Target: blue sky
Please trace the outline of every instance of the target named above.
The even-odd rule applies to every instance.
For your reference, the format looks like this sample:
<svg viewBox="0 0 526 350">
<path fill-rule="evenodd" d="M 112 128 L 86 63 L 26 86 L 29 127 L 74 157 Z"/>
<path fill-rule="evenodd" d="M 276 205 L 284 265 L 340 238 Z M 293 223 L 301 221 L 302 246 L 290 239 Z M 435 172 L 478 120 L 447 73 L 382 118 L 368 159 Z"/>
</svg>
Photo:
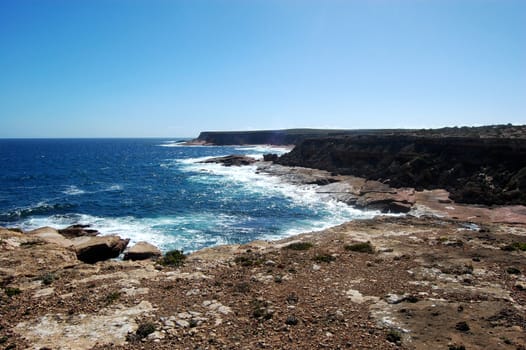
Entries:
<svg viewBox="0 0 526 350">
<path fill-rule="evenodd" d="M 158 1 L 110 0 L 55 0 L 0 0 L 0 137 L 160 137 L 195 136 L 202 130 L 233 130 L 305 127 L 345 128 L 407 128 L 506 123 L 526 124 L 526 1 L 496 0 L 319 0 Z"/>
</svg>

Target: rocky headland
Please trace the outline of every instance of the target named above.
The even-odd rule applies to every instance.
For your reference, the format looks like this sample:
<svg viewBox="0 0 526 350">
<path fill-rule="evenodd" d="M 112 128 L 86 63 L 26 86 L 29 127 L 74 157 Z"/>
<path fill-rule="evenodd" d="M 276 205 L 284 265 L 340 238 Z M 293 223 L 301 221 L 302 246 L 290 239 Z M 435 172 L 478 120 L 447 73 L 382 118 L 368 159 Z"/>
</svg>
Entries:
<svg viewBox="0 0 526 350">
<path fill-rule="evenodd" d="M 298 166 L 326 170 L 334 174 L 351 175 L 381 182 L 392 187 L 412 187 L 418 190 L 446 189 L 455 202 L 491 205 L 526 205 L 526 127 L 503 126 L 491 128 L 468 128 L 464 131 L 444 129 L 390 134 L 338 136 L 319 138 L 310 138 L 302 141 L 290 152 L 276 159 L 276 163 L 288 166 Z"/>
<path fill-rule="evenodd" d="M 315 185 L 318 194 L 361 208 L 378 210 L 378 216 L 369 220 L 357 220 L 319 232 L 311 232 L 273 242 L 257 241 L 242 245 L 212 247 L 186 255 L 173 251 L 162 256 L 157 248 L 145 242 L 127 248 L 128 240 L 115 236 L 102 236 L 88 227 L 78 225 L 58 230 L 47 228 L 26 232 L 18 229 L 0 228 L 0 347 L 7 349 L 450 349 L 526 349 L 526 209 L 520 196 L 506 196 L 505 206 L 458 203 L 458 188 L 428 185 L 424 180 L 434 177 L 420 175 L 421 165 L 413 158 L 417 152 L 424 163 L 435 161 L 437 172 L 450 159 L 449 166 L 472 182 L 482 179 L 492 184 L 495 199 L 499 191 L 524 191 L 521 174 L 524 168 L 522 136 L 508 127 L 490 129 L 476 142 L 464 134 L 441 143 L 445 135 L 435 131 L 425 131 L 430 135 L 356 135 L 303 139 L 290 154 L 281 157 L 267 156 L 263 162 L 237 155 L 209 160 L 228 166 L 256 165 L 258 171 L 297 185 Z M 497 133 L 515 141 L 499 148 Z M 467 175 L 482 169 L 485 176 L 475 177 Z M 126 261 L 112 258 L 123 253 Z M 497 170 L 510 171 L 499 178 Z M 354 165 L 366 173 L 353 172 Z M 372 140 L 380 141 L 374 149 Z"/>
</svg>

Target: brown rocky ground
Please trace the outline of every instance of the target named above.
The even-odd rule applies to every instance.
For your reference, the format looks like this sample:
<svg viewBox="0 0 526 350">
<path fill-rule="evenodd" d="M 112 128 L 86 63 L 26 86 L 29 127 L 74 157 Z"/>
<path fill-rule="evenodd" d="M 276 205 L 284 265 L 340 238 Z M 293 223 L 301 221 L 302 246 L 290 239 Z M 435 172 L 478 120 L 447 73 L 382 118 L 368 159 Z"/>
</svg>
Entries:
<svg viewBox="0 0 526 350">
<path fill-rule="evenodd" d="M 12 349 L 257 349 L 261 348 L 274 349 L 445 349 L 463 346 L 467 349 L 524 349 L 526 342 L 526 284 L 525 271 L 526 251 L 502 249 L 518 242 L 526 243 L 526 225 L 499 223 L 472 224 L 461 220 L 410 216 L 406 217 L 384 217 L 352 222 L 321 232 L 308 233 L 277 242 L 255 242 L 241 246 L 226 246 L 202 250 L 189 256 L 182 267 L 162 267 L 153 262 L 107 261 L 91 265 L 80 262 L 64 248 L 41 241 L 31 240 L 21 233 L 1 230 L 0 264 L 4 291 L 0 303 L 0 346 Z M 375 252 L 360 252 L 349 249 L 353 243 L 369 241 Z M 135 335 L 138 328 L 145 329 L 150 325 L 156 330 L 141 340 Z M 287 249 L 290 243 L 306 242 L 313 245 L 296 246 L 301 250 Z"/>
</svg>

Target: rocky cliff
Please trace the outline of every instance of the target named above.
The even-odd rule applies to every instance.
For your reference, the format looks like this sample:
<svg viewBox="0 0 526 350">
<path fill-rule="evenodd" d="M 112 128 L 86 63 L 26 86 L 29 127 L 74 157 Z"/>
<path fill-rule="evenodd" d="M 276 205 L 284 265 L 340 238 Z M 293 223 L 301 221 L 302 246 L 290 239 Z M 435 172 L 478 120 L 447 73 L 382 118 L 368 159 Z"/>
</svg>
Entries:
<svg viewBox="0 0 526 350">
<path fill-rule="evenodd" d="M 420 133 L 380 134 L 343 136 L 318 138 L 304 140 L 289 153 L 282 156 L 276 162 L 283 165 L 308 167 L 330 171 L 337 174 L 352 175 L 385 182 L 394 187 L 413 187 L 418 190 L 443 188 L 449 191 L 453 200 L 465 203 L 494 204 L 526 204 L 526 139 L 520 133 L 512 137 L 498 137 L 494 134 L 484 133 L 475 136 L 471 133 L 458 133 L 453 136 L 443 133 L 427 131 Z"/>
<path fill-rule="evenodd" d="M 233 145 L 256 144 L 287 145 L 295 145 L 308 138 L 328 137 L 345 135 L 368 134 L 384 133 L 393 132 L 393 130 L 339 130 L 317 129 L 288 129 L 284 130 L 269 130 L 247 131 L 207 131 L 201 132 L 199 136 L 192 142 L 216 145 Z"/>
</svg>

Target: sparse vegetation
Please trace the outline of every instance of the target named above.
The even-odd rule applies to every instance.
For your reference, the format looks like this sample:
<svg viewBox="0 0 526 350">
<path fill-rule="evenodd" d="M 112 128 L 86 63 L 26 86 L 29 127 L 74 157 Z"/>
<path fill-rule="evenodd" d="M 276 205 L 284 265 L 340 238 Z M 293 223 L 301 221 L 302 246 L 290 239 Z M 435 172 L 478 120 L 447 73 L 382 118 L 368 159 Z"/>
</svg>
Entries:
<svg viewBox="0 0 526 350">
<path fill-rule="evenodd" d="M 518 268 L 514 267 L 508 267 L 506 270 L 507 273 L 510 274 L 518 275 L 522 273 L 521 272 Z"/>
<path fill-rule="evenodd" d="M 501 248 L 502 250 L 509 251 L 526 251 L 526 242 L 515 242 Z"/>
<path fill-rule="evenodd" d="M 244 294 L 249 292 L 250 290 L 250 286 L 248 282 L 241 282 L 237 284 L 236 284 L 234 288 L 236 292 L 242 293 Z"/>
<path fill-rule="evenodd" d="M 343 246 L 345 247 L 343 248 L 348 251 L 352 251 L 356 252 L 367 253 L 371 254 L 374 253 L 374 248 L 370 242 L 360 242 L 362 243 L 357 243 Z"/>
<path fill-rule="evenodd" d="M 5 289 L 5 293 L 8 297 L 12 297 L 21 293 L 21 290 L 19 288 L 13 287 L 6 287 Z"/>
<path fill-rule="evenodd" d="M 140 324 L 139 325 L 135 333 L 136 334 L 130 334 L 126 337 L 127 341 L 139 341 L 145 338 L 150 334 L 154 332 L 156 328 L 154 323 L 150 322 L 144 322 Z"/>
<path fill-rule="evenodd" d="M 107 294 L 105 298 L 105 300 L 107 304 L 111 304 L 118 300 L 119 299 L 121 295 L 120 292 L 112 292 L 108 294 Z"/>
<path fill-rule="evenodd" d="M 313 260 L 317 262 L 322 262 L 329 263 L 336 260 L 337 259 L 333 256 L 329 254 L 319 254 L 314 257 Z"/>
<path fill-rule="evenodd" d="M 463 345 L 449 345 L 448 348 L 448 350 L 466 350 L 465 346 Z"/>
<path fill-rule="evenodd" d="M 160 259 L 159 259 L 158 263 L 164 266 L 175 266 L 173 267 L 181 266 L 186 258 L 186 256 L 184 255 L 182 250 L 173 250 L 166 252 L 164 256 Z"/>
<path fill-rule="evenodd" d="M 264 320 L 268 320 L 272 318 L 274 313 L 272 309 L 270 308 L 269 307 L 268 302 L 257 299 L 256 299 L 252 301 L 253 312 L 252 310 L 252 317 L 257 319 Z"/>
<path fill-rule="evenodd" d="M 400 342 L 402 338 L 401 333 L 395 330 L 391 330 L 387 333 L 386 338 L 387 340 L 394 343 Z"/>
<path fill-rule="evenodd" d="M 41 276 L 40 275 L 40 279 L 44 285 L 51 285 L 55 279 L 55 277 L 53 273 L 47 273 Z"/>
<path fill-rule="evenodd" d="M 284 249 L 300 251 L 303 251 L 308 250 L 313 247 L 313 244 L 309 242 L 296 242 L 288 245 L 283 248 Z"/>
<path fill-rule="evenodd" d="M 470 329 L 469 325 L 464 321 L 460 321 L 462 322 L 458 322 L 455 326 L 455 329 L 462 332 L 468 332 Z"/>
<path fill-rule="evenodd" d="M 259 265 L 261 264 L 261 260 L 253 256 L 249 255 L 241 255 L 234 258 L 234 262 L 242 266 L 248 266 Z"/>
</svg>

